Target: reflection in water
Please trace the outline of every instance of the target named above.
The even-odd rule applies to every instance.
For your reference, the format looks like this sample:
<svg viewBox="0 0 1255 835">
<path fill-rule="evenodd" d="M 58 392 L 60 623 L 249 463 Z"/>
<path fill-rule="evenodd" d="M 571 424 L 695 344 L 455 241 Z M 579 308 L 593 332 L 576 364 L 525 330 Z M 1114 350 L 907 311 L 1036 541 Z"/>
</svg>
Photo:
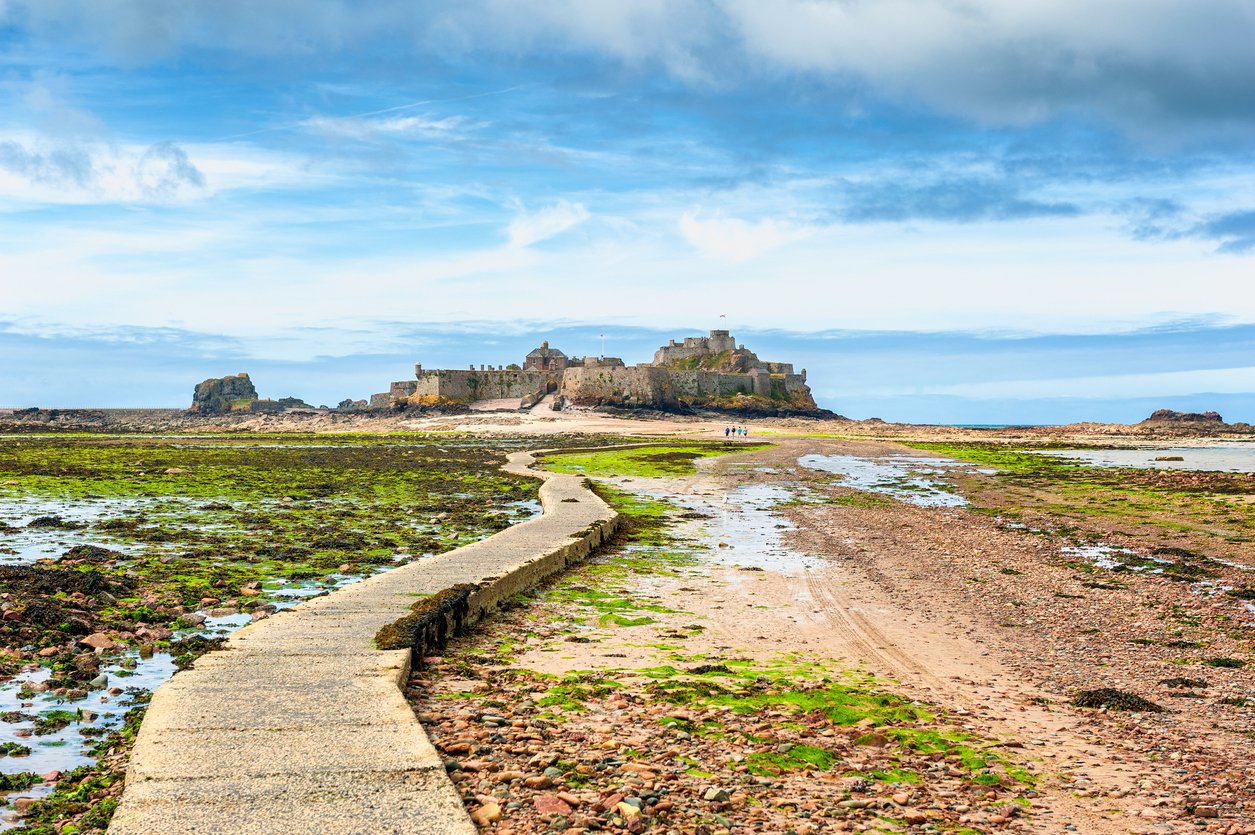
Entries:
<svg viewBox="0 0 1255 835">
<path fill-rule="evenodd" d="M 145 653 L 133 649 L 112 657 L 99 670 L 107 678 L 103 688 L 90 690 L 85 698 L 70 700 L 45 689 L 52 670 L 36 663 L 0 685 L 0 746 L 8 742 L 31 749 L 25 756 L 0 756 L 0 774 L 30 772 L 41 775 L 69 771 L 96 762 L 90 752 L 97 740 L 122 726 L 125 714 L 177 671 L 169 652 Z M 94 544 L 116 552 L 122 562 L 143 552 L 171 550 L 171 545 L 123 542 L 98 527 L 102 520 L 144 515 L 161 524 L 211 528 L 220 526 L 170 515 L 184 513 L 205 499 L 160 498 L 75 500 L 32 498 L 0 501 L 0 564 L 25 564 L 60 558 L 69 547 Z M 369 575 L 335 573 L 311 579 L 272 578 L 262 585 L 270 601 L 257 609 L 259 617 L 296 606 L 304 601 L 355 583 Z M 213 615 L 203 610 L 204 622 L 193 628 L 176 630 L 173 641 L 191 637 L 224 638 L 252 622 L 255 616 L 245 611 Z M 536 517 L 542 512 L 538 500 L 526 499 L 502 504 L 516 522 Z M 50 781 L 8 796 L 44 797 L 54 789 Z M 393 565 L 377 567 L 377 573 L 423 556 L 419 554 L 399 554 Z M 58 517 L 57 526 L 29 526 L 40 517 Z M 0 818 L 0 831 L 16 825 L 18 818 Z M 483 537 L 470 536 L 466 543 Z"/>
<path fill-rule="evenodd" d="M 937 481 L 929 476 L 943 476 L 950 471 L 971 466 L 958 461 L 900 454 L 872 458 L 852 455 L 828 455 L 810 454 L 797 459 L 800 465 L 807 468 L 837 474 L 843 476 L 842 485 L 860 490 L 888 495 L 896 499 L 923 507 L 956 507 L 968 504 L 966 499 L 954 492 L 943 482 Z"/>
<path fill-rule="evenodd" d="M 788 486 L 773 484 L 748 484 L 720 493 L 681 493 L 655 487 L 662 480 L 624 479 L 619 484 L 633 492 L 670 503 L 690 514 L 684 533 L 697 539 L 710 548 L 712 560 L 725 565 L 759 568 L 786 573 L 819 566 L 824 559 L 793 550 L 783 544 L 782 533 L 795 527 L 773 511 L 779 504 L 794 498 L 794 490 Z"/>
<path fill-rule="evenodd" d="M 121 727 L 126 713 L 141 699 L 176 672 L 171 655 L 157 652 L 141 658 L 139 651 L 131 650 L 99 668 L 106 680 L 103 687 L 89 691 L 86 698 L 72 701 L 43 690 L 51 670 L 39 666 L 18 675 L 0 691 L 0 744 L 11 743 L 29 748 L 30 755 L 5 758 L 4 773 L 31 772 L 42 775 L 51 772 L 67 772 L 96 760 L 88 753 L 96 740 Z M 27 797 L 43 797 L 52 791 L 53 785 L 47 782 L 17 793 Z"/>
</svg>

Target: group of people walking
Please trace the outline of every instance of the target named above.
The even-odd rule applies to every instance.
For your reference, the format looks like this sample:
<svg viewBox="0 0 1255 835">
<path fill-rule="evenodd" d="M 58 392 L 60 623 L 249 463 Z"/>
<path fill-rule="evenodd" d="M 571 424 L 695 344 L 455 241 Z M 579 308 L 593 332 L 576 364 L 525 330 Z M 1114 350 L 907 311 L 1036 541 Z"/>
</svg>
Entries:
<svg viewBox="0 0 1255 835">
<path fill-rule="evenodd" d="M 744 426 L 725 426 L 725 438 L 732 436 L 738 436 L 743 437 L 748 435 L 748 428 Z"/>
</svg>

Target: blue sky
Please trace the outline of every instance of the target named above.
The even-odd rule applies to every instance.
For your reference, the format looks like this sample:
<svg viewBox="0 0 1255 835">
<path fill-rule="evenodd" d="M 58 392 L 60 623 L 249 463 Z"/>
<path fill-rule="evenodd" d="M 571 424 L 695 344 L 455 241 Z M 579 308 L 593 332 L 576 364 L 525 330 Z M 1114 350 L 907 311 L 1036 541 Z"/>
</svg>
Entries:
<svg viewBox="0 0 1255 835">
<path fill-rule="evenodd" d="M 642 362 L 660 340 L 727 323 L 760 354 L 807 366 L 820 403 L 848 416 L 976 423 L 1137 419 L 1152 407 L 1211 408 L 1255 422 L 1255 289 L 1255 6 L 1244 0 L 1060 0 L 1048 4 L 945 0 L 634 0 L 472 0 L 450 3 L 248 0 L 0 0 L 0 405 L 184 405 L 196 380 L 247 369 L 267 395 L 295 394 L 320 403 L 366 395 L 424 365 L 508 362 L 542 335 L 579 354 L 608 332 L 608 351 Z"/>
</svg>

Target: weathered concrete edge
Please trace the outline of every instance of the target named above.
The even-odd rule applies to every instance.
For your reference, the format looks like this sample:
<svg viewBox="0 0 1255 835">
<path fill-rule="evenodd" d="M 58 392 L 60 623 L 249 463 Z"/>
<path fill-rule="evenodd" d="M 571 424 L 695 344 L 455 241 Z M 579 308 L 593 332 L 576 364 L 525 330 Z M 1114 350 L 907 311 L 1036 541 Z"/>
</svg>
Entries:
<svg viewBox="0 0 1255 835">
<path fill-rule="evenodd" d="M 549 513 L 555 500 L 546 489 L 554 478 L 572 478 L 580 481 L 587 501 L 593 501 L 601 505 L 608 516 L 582 530 L 569 541 L 516 564 L 505 571 L 500 577 L 481 582 L 454 585 L 414 603 L 411 614 L 383 627 L 376 635 L 376 646 L 381 650 L 412 650 L 411 663 L 443 649 L 451 637 L 467 634 L 474 626 L 500 608 L 501 604 L 545 579 L 586 558 L 610 539 L 618 528 L 621 517 L 586 485 L 580 476 L 563 476 L 530 469 L 537 457 L 550 450 L 510 454 L 504 469 L 517 475 L 526 475 L 544 480 L 538 493 L 543 512 Z"/>
</svg>

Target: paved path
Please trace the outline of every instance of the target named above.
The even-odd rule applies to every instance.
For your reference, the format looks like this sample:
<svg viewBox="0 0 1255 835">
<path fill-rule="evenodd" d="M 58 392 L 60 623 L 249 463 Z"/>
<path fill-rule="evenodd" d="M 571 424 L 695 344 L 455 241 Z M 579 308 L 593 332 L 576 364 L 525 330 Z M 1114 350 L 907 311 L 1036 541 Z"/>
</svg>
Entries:
<svg viewBox="0 0 1255 835">
<path fill-rule="evenodd" d="M 529 453 L 515 453 L 504 469 L 546 478 L 539 491 L 544 516 L 516 525 L 488 539 L 389 571 L 244 628 L 233 635 L 224 651 L 209 653 L 156 691 L 132 753 L 125 791 L 109 831 L 118 835 L 165 833 L 383 833 L 450 835 L 475 832 L 457 793 L 402 693 L 410 666 L 411 650 L 378 651 L 372 641 L 378 629 L 410 613 L 416 600 L 458 584 L 479 584 L 469 621 L 475 621 L 499 602 L 590 553 L 613 529 L 617 516 L 575 476 L 532 473 Z"/>
</svg>

